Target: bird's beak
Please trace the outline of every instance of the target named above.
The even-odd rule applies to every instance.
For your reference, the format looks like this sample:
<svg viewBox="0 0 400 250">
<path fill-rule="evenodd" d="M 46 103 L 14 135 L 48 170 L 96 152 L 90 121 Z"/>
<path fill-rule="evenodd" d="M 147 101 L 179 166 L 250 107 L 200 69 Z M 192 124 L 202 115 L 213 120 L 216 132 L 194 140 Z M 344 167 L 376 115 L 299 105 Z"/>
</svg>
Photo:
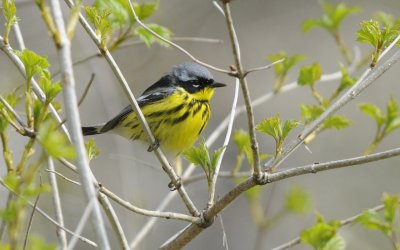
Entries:
<svg viewBox="0 0 400 250">
<path fill-rule="evenodd" d="M 215 82 L 214 82 L 210 85 L 208 85 L 212 88 L 214 88 L 225 87 L 226 85 L 226 84 Z"/>
</svg>

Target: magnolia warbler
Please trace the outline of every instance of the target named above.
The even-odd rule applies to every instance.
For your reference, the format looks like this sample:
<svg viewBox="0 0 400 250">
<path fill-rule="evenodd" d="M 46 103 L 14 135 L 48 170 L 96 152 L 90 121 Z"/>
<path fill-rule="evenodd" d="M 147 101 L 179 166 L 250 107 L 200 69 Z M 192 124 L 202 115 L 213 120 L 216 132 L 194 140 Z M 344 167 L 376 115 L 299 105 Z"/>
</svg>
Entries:
<svg viewBox="0 0 400 250">
<path fill-rule="evenodd" d="M 214 88 L 222 87 L 227 85 L 216 82 L 210 72 L 204 67 L 198 64 L 190 62 L 187 62 L 173 67 L 172 71 L 166 74 L 159 80 L 144 91 L 137 101 L 153 134 L 163 151 L 176 156 L 186 149 L 190 148 L 195 143 L 207 124 L 211 115 L 211 111 L 209 102 L 214 93 Z M 101 134 L 107 132 L 112 132 L 132 140 L 139 140 L 143 142 L 148 142 L 148 138 L 140 122 L 130 105 L 122 110 L 117 116 L 105 123 L 100 125 L 87 127 L 82 127 L 83 135 L 90 135 Z"/>
</svg>

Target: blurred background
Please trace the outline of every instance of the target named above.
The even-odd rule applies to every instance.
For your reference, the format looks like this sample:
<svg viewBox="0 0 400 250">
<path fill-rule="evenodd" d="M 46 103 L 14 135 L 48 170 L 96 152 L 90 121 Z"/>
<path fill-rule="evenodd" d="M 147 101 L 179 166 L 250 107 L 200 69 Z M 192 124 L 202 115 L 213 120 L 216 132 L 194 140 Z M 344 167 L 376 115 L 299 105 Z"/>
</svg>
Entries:
<svg viewBox="0 0 400 250">
<path fill-rule="evenodd" d="M 313 211 L 317 211 L 328 219 L 343 219 L 380 204 L 383 192 L 399 193 L 400 159 L 394 158 L 374 163 L 292 178 L 263 187 L 261 197 L 267 216 L 272 216 L 282 208 L 285 195 L 292 185 L 302 186 L 309 194 L 312 201 L 311 211 L 305 215 L 291 215 L 285 216 L 260 236 L 251 216 L 247 199 L 243 195 L 222 212 L 222 217 L 230 249 L 256 249 L 256 242 L 262 246 L 258 249 L 270 249 L 288 241 L 297 236 L 301 230 L 316 223 Z M 301 23 L 308 18 L 319 18 L 322 12 L 318 1 L 306 0 L 235 0 L 230 4 L 241 48 L 244 67 L 249 68 L 270 64 L 266 56 L 284 49 L 289 54 L 301 53 L 308 57 L 300 66 L 320 62 L 324 73 L 332 73 L 340 70 L 339 63 L 344 61 L 336 44 L 329 34 L 321 29 L 315 29 L 305 34 L 301 30 Z M 153 154 L 145 152 L 147 147 L 110 134 L 95 137 L 96 142 L 101 151 L 100 156 L 91 162 L 92 170 L 100 182 L 121 197 L 140 207 L 154 210 L 169 192 L 167 185 L 169 180 L 160 167 Z M 361 155 L 372 140 L 375 133 L 375 122 L 357 109 L 358 103 L 367 102 L 373 103 L 384 109 L 391 95 L 400 103 L 399 65 L 395 65 L 360 96 L 338 112 L 352 120 L 351 126 L 340 131 L 330 130 L 320 134 L 309 146 L 310 152 L 302 146 L 282 164 L 281 170 L 312 163 L 346 158 Z M 225 20 L 210 1 L 182 0 L 159 1 L 159 10 L 146 22 L 154 22 L 170 28 L 176 37 L 199 37 L 219 39 L 224 43 L 177 42 L 201 61 L 226 69 L 233 61 Z M 95 76 L 94 83 L 80 108 L 82 125 L 90 125 L 103 122 L 111 118 L 129 103 L 104 59 L 96 58 L 74 68 L 77 86 L 78 97 L 82 93 L 93 72 Z M 172 66 L 190 60 L 176 49 L 154 45 L 150 47 L 141 44 L 119 50 L 113 53 L 117 62 L 137 98 L 149 86 L 170 70 Z M 27 47 L 39 54 L 46 54 L 52 66 L 53 73 L 59 70 L 56 51 L 33 1 L 15 1 L 19 3 L 17 14 Z M 346 19 L 340 30 L 344 40 L 350 48 L 358 46 L 364 54 L 370 50 L 369 46 L 355 42 L 360 21 L 371 19 L 375 11 L 384 11 L 398 18 L 400 14 L 400 0 L 351 0 L 341 1 L 351 6 L 355 5 L 361 7 L 361 12 Z M 282 119 L 300 119 L 300 104 L 316 104 L 307 87 L 301 87 L 279 95 L 255 109 L 256 123 L 279 112 Z M 210 122 L 203 135 L 205 139 L 229 113 L 234 91 L 234 79 L 218 72 L 212 72 L 216 80 L 228 84 L 226 88 L 217 90 L 212 102 L 213 114 Z M 351 226 L 340 229 L 340 235 L 346 239 L 348 249 L 390 249 L 390 244 L 380 232 L 371 232 L 359 226 Z M 74 229 L 85 207 L 80 188 L 59 178 L 66 225 L 69 229 Z M 163 242 L 185 226 L 183 222 L 160 220 L 137 249 L 157 249 Z M 223 233 L 218 220 L 188 245 L 186 249 L 224 249 L 222 242 Z M 268 94 L 272 89 L 275 78 L 272 70 L 251 73 L 247 78 L 252 99 Z M 2 53 L 0 57 L 1 93 L 6 93 L 23 83 L 23 79 L 8 58 Z M 133 239 L 148 219 L 121 208 L 118 204 L 114 205 L 129 240 Z M 96 47 L 79 25 L 72 45 L 74 62 L 96 53 Z M 208 198 L 206 180 L 186 186 L 189 193 L 198 209 L 204 208 Z M 42 234 L 48 241 L 56 242 L 55 230 L 49 230 L 50 224 L 40 216 L 36 214 L 32 230 L 36 234 Z M 222 171 L 230 171 L 236 162 L 237 148 L 232 142 L 228 147 L 222 165 Z M 379 146 L 378 151 L 398 147 L 400 136 L 396 131 Z M 217 186 L 217 196 L 221 197 L 236 185 L 231 179 L 220 179 Z M 274 144 L 271 138 L 258 134 L 261 152 L 271 154 L 274 150 Z M 332 92 L 339 80 L 317 84 L 317 88 L 322 94 Z M 53 215 L 52 204 L 48 194 L 43 194 L 38 205 Z M 12 136 L 12 146 L 17 156 L 21 151 L 25 138 Z M 176 197 L 166 210 L 185 212 L 180 199 Z M 240 115 L 234 125 L 234 129 L 247 129 L 246 116 Z M 77 179 L 76 175 L 62 166 L 57 166 L 58 171 L 71 178 Z M 295 81 L 299 70 L 295 69 L 288 75 L 288 82 Z M 117 242 L 108 223 L 113 249 L 118 249 Z M 7 191 L 0 189 L 0 202 L 4 204 Z M 94 239 L 93 233 L 88 226 L 83 235 Z M 210 148 L 215 149 L 222 145 L 224 135 Z M 289 137 L 293 139 L 302 128 L 298 127 Z M 79 243 L 77 249 L 91 249 L 86 245 Z M 293 249 L 309 249 L 309 246 L 299 245 Z M 5 175 L 5 167 L 0 167 L 0 174 Z M 10 44 L 16 48 L 14 36 Z M 198 174 L 203 172 L 199 167 L 194 173 Z M 90 5 L 91 1 L 84 1 L 84 5 Z M 332 5 L 340 2 L 329 0 Z M 244 102 L 240 96 L 239 105 Z M 18 111 L 24 112 L 22 105 Z M 66 6 L 62 5 L 67 14 Z"/>
</svg>

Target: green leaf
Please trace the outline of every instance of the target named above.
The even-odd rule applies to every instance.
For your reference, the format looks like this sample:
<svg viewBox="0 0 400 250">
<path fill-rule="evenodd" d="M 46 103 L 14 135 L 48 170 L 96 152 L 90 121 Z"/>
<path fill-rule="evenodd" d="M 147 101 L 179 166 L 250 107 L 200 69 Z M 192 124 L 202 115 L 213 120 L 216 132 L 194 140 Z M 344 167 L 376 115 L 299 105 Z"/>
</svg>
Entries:
<svg viewBox="0 0 400 250">
<path fill-rule="evenodd" d="M 10 188 L 10 189 L 15 191 L 18 187 L 19 185 L 20 177 L 18 176 L 14 173 L 8 173 L 4 178 L 4 182 L 6 185 L 6 186 Z"/>
<path fill-rule="evenodd" d="M 346 248 L 346 244 L 344 240 L 340 235 L 336 235 L 328 241 L 322 249 L 323 250 L 345 250 Z"/>
<path fill-rule="evenodd" d="M 298 78 L 298 84 L 304 86 L 313 86 L 317 80 L 318 81 L 321 77 L 322 71 L 321 67 L 319 63 L 314 63 L 314 64 L 307 66 L 302 67 L 300 70 Z"/>
<path fill-rule="evenodd" d="M 338 130 L 348 127 L 350 124 L 351 123 L 350 120 L 343 116 L 339 115 L 332 115 L 331 117 L 327 118 L 325 122 L 323 123 L 322 127 L 328 129 L 334 128 Z"/>
<path fill-rule="evenodd" d="M 392 120 L 400 116 L 399 115 L 398 105 L 396 101 L 392 96 L 389 101 L 387 105 L 387 118 L 386 120 L 388 124 L 390 124 Z"/>
<path fill-rule="evenodd" d="M 16 23 L 17 22 L 16 11 L 16 6 L 14 0 L 3 0 L 2 3 L 2 11 L 7 24 L 8 25 L 12 25 Z"/>
<path fill-rule="evenodd" d="M 191 148 L 184 151 L 183 152 L 183 156 L 184 156 L 186 160 L 192 163 L 196 166 L 200 165 L 206 173 L 210 164 L 210 159 L 208 149 L 205 144 L 204 140 L 203 140 L 198 147 L 191 147 Z"/>
<path fill-rule="evenodd" d="M 400 26 L 396 26 L 392 27 L 388 26 L 381 28 L 380 23 L 374 20 L 365 21 L 360 24 L 361 28 L 357 33 L 358 36 L 356 40 L 362 43 L 368 43 L 373 46 L 375 50 L 373 56 L 372 66 L 374 66 L 382 51 L 387 48 L 400 33 Z M 398 41 L 397 45 L 400 44 Z"/>
<path fill-rule="evenodd" d="M 399 197 L 395 195 L 391 195 L 386 193 L 383 196 L 383 203 L 385 207 L 384 213 L 384 217 L 385 221 L 392 225 L 396 222 L 396 212 L 399 208 Z"/>
<path fill-rule="evenodd" d="M 39 117 L 43 107 L 44 107 L 41 101 L 37 99 L 35 99 L 33 103 L 33 113 L 34 121 L 36 122 L 40 122 L 39 119 Z"/>
<path fill-rule="evenodd" d="M 38 55 L 32 51 L 25 49 L 21 52 L 16 52 L 19 57 L 24 65 L 27 79 L 31 79 L 36 73 L 40 73 L 42 72 L 49 67 L 49 64 L 46 58 Z"/>
<path fill-rule="evenodd" d="M 100 40 L 102 47 L 106 47 L 107 42 L 109 39 L 111 35 L 112 31 L 112 24 L 109 20 L 108 17 L 111 13 L 108 9 L 99 10 L 95 7 L 92 7 L 88 6 L 84 8 L 87 17 L 90 23 L 92 23 L 95 29 L 96 33 Z"/>
<path fill-rule="evenodd" d="M 280 52 L 276 54 L 272 54 L 268 55 L 268 58 L 272 63 L 281 59 L 285 59 L 283 62 L 273 65 L 276 76 L 282 76 L 286 75 L 288 71 L 294 67 L 297 64 L 302 61 L 306 58 L 305 56 L 300 54 L 296 54 L 292 56 L 288 56 L 286 52 L 284 51 L 280 51 Z"/>
<path fill-rule="evenodd" d="M 283 135 L 282 128 L 282 122 L 279 116 L 279 114 L 276 114 L 276 116 L 268 118 L 262 121 L 256 126 L 256 130 L 263 133 L 267 134 L 273 137 L 277 143 L 282 137 L 282 133 Z"/>
<path fill-rule="evenodd" d="M 397 117 L 393 119 L 386 128 L 386 133 L 388 133 L 392 132 L 392 131 L 400 128 L 400 117 Z"/>
<path fill-rule="evenodd" d="M 226 147 L 221 147 L 214 151 L 213 155 L 212 153 L 211 161 L 211 165 L 213 172 L 213 174 L 215 170 L 217 165 L 218 160 L 225 148 Z"/>
<path fill-rule="evenodd" d="M 337 32 L 341 24 L 345 18 L 349 15 L 357 13 L 360 9 L 357 7 L 347 7 L 345 4 L 341 3 L 335 6 L 329 4 L 328 2 L 322 1 L 321 6 L 324 12 L 323 16 L 318 19 L 308 19 L 303 22 L 302 28 L 303 32 L 306 32 L 313 28 L 319 27 L 324 29 L 331 33 Z"/>
<path fill-rule="evenodd" d="M 109 13 L 106 17 L 109 21 L 112 27 L 120 28 L 120 27 L 124 25 L 129 21 L 131 20 L 130 17 L 130 13 L 131 11 L 128 2 L 124 0 L 96 0 L 94 4 L 94 6 L 97 10 L 99 12 L 103 11 L 107 11 Z"/>
<path fill-rule="evenodd" d="M 310 228 L 305 230 L 301 232 L 300 238 L 303 243 L 306 243 L 311 245 L 315 249 L 324 249 L 324 247 L 328 245 L 329 241 L 330 241 L 336 237 L 336 232 L 338 227 L 337 223 L 325 223 L 322 216 L 320 216 L 319 215 L 317 224 L 316 224 Z"/>
<path fill-rule="evenodd" d="M 311 206 L 311 202 L 309 194 L 301 187 L 299 186 L 292 186 L 289 190 L 285 197 L 285 209 L 288 211 L 293 213 L 304 214 L 309 212 Z"/>
<path fill-rule="evenodd" d="M 248 133 L 246 131 L 242 130 L 237 130 L 233 132 L 233 139 L 235 143 L 238 148 L 239 152 L 239 154 L 243 153 L 247 148 L 250 148 L 250 137 Z"/>
<path fill-rule="evenodd" d="M 355 220 L 366 228 L 372 230 L 377 230 L 381 231 L 385 234 L 388 235 L 390 231 L 390 225 L 385 221 L 383 221 L 381 217 L 377 212 L 369 210 L 365 211 Z"/>
<path fill-rule="evenodd" d="M 19 102 L 20 98 L 17 94 L 16 91 L 14 91 L 2 98 L 7 102 L 13 109 L 18 102 Z M 6 132 L 5 131 L 8 125 L 8 121 L 2 116 L 0 114 L 0 133 Z M 9 112 L 7 108 L 0 102 L 0 109 L 4 110 L 12 120 L 14 120 L 14 116 L 10 113 Z"/>
<path fill-rule="evenodd" d="M 93 138 L 85 142 L 85 146 L 89 162 L 93 159 L 97 157 L 100 153 L 100 151 L 96 144 L 94 139 Z"/>
<path fill-rule="evenodd" d="M 50 119 L 40 124 L 37 137 L 41 145 L 48 155 L 58 158 L 74 159 L 76 155 L 75 150 L 69 143 L 65 135 L 58 130 L 58 126 L 56 122 Z"/>
<path fill-rule="evenodd" d="M 301 116 L 302 118 L 305 122 L 305 124 L 308 124 L 314 120 L 318 117 L 324 112 L 324 108 L 320 106 L 314 105 L 305 105 L 303 104 L 300 106 L 301 110 Z"/>
<path fill-rule="evenodd" d="M 394 16 L 389 14 L 382 11 L 381 11 L 374 13 L 374 18 L 383 24 L 383 26 L 392 28 L 394 27 L 398 27 L 400 24 L 400 18 L 395 19 Z"/>
<path fill-rule="evenodd" d="M 149 47 L 155 42 L 156 42 L 163 46 L 168 47 L 169 45 L 156 37 L 144 28 L 141 26 L 135 29 L 134 34 L 136 35 Z M 170 40 L 172 35 L 172 32 L 167 28 L 157 24 L 147 24 L 148 28 L 149 28 L 156 33 L 162 37 L 168 40 Z"/>
<path fill-rule="evenodd" d="M 378 46 L 380 40 L 381 34 L 379 22 L 378 22 L 374 20 L 368 20 L 370 21 L 365 21 L 361 22 L 360 26 L 361 26 L 360 30 L 357 32 L 358 38 L 357 36 L 357 41 L 364 43 L 369 43 L 375 47 L 379 47 Z"/>
<path fill-rule="evenodd" d="M 385 117 L 380 109 L 380 108 L 373 104 L 365 103 L 359 105 L 359 109 L 365 114 L 368 116 L 372 117 L 376 122 L 379 127 L 385 123 Z"/>
<path fill-rule="evenodd" d="M 250 166 L 254 165 L 253 164 L 253 155 L 251 147 L 251 143 L 249 133 L 243 130 L 238 130 L 234 132 L 233 137 L 236 144 L 239 150 L 239 154 L 245 153 L 247 161 Z M 260 154 L 260 158 L 261 160 L 269 158 L 267 154 Z"/>
<path fill-rule="evenodd" d="M 338 88 L 338 92 L 340 92 L 350 87 L 356 82 L 358 78 L 354 77 L 351 77 L 348 73 L 347 68 L 343 65 L 342 64 L 340 65 L 342 76 L 340 84 Z"/>
<path fill-rule="evenodd" d="M 46 101 L 49 103 L 60 93 L 62 89 L 62 85 L 61 82 L 53 83 L 51 77 L 50 73 L 48 70 L 44 70 L 40 73 L 40 77 L 38 83 L 41 88 L 43 91 L 46 97 Z"/>
<path fill-rule="evenodd" d="M 157 10 L 158 6 L 158 1 L 155 1 L 151 3 L 139 3 L 141 4 L 134 2 L 133 5 L 134 9 L 137 15 L 140 20 L 144 20 L 151 16 Z"/>
<path fill-rule="evenodd" d="M 297 126 L 301 124 L 301 122 L 297 120 L 286 120 L 283 127 L 282 132 L 282 140 L 284 140 L 292 129 L 296 128 Z"/>
</svg>

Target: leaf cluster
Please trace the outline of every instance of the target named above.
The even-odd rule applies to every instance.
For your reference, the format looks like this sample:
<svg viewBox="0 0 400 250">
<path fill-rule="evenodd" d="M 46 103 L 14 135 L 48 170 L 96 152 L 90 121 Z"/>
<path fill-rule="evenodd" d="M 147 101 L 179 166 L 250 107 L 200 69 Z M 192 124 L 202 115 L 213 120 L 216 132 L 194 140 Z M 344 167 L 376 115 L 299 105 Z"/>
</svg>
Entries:
<svg viewBox="0 0 400 250">
<path fill-rule="evenodd" d="M 320 2 L 324 13 L 320 18 L 316 19 L 308 19 L 303 22 L 302 29 L 304 33 L 312 29 L 317 27 L 322 28 L 333 34 L 337 32 L 340 26 L 346 17 L 352 14 L 356 14 L 360 11 L 359 7 L 353 6 L 355 7 L 347 7 L 344 3 L 340 3 L 336 6 L 332 5 L 325 1 Z"/>
<path fill-rule="evenodd" d="M 334 220 L 329 222 L 325 222 L 325 219 L 319 214 L 317 214 L 317 223 L 313 226 L 301 232 L 300 236 L 301 242 L 311 245 L 315 250 L 329 250 L 333 249 L 338 250 L 345 250 L 345 241 L 341 236 L 337 234 L 337 230 L 341 225 L 339 221 Z"/>
<path fill-rule="evenodd" d="M 276 54 L 272 54 L 268 55 L 268 59 L 272 62 L 278 61 L 279 60 L 283 59 L 285 60 L 280 63 L 278 63 L 274 65 L 274 70 L 276 78 L 274 89 L 275 93 L 279 92 L 283 85 L 287 75 L 290 70 L 299 63 L 305 59 L 305 56 L 300 54 L 295 54 L 291 56 L 289 56 L 285 51 L 281 51 Z"/>
<path fill-rule="evenodd" d="M 262 121 L 256 126 L 256 130 L 260 132 L 268 135 L 272 137 L 275 141 L 275 157 L 277 157 L 282 151 L 283 143 L 290 131 L 296 127 L 300 124 L 300 122 L 296 120 L 286 120 L 284 124 L 283 124 L 281 118 L 280 120 L 279 114 L 277 114 L 273 117 L 267 118 Z"/>
<path fill-rule="evenodd" d="M 366 115 L 374 119 L 377 127 L 375 136 L 374 140 L 371 144 L 372 148 L 369 148 L 372 150 L 366 150 L 366 154 L 372 153 L 375 148 L 387 135 L 400 128 L 400 114 L 398 104 L 392 96 L 386 106 L 386 114 L 384 114 L 382 110 L 377 106 L 373 104 L 368 103 L 364 103 L 359 106 L 359 109 Z"/>
<path fill-rule="evenodd" d="M 117 49 L 120 44 L 133 37 L 136 36 L 148 46 L 149 46 L 156 42 L 163 46 L 167 46 L 167 44 L 155 37 L 141 26 L 135 28 L 136 22 L 128 2 L 124 0 L 96 0 L 93 5 L 85 7 L 86 14 L 89 20 L 93 25 L 101 41 L 101 45 L 103 48 L 107 48 L 111 51 Z M 158 7 L 158 1 L 153 2 L 137 3 L 132 3 L 134 9 L 139 19 L 144 20 L 152 16 Z M 167 28 L 157 24 L 153 23 L 146 25 L 152 30 L 161 36 L 167 39 L 170 39 L 172 32 Z"/>
<path fill-rule="evenodd" d="M 374 68 L 381 54 L 396 38 L 396 37 L 400 35 L 400 25 L 396 22 L 387 18 L 387 16 L 380 16 L 384 18 L 384 24 L 383 28 L 382 25 L 379 21 L 375 20 L 364 21 L 360 23 L 360 29 L 357 33 L 357 41 L 363 43 L 367 43 L 373 46 L 374 50 L 370 67 Z M 395 44 L 400 45 L 400 41 Z"/>
<path fill-rule="evenodd" d="M 382 199 L 384 207 L 383 213 L 379 213 L 375 211 L 369 210 L 364 211 L 355 221 L 367 229 L 381 231 L 389 240 L 394 241 L 394 244 L 400 245 L 397 238 L 396 240 L 396 235 L 400 234 L 400 226 L 398 223 L 400 207 L 400 201 L 398 196 L 385 193 Z"/>
<path fill-rule="evenodd" d="M 205 143 L 205 142 L 204 138 L 203 140 L 198 147 L 193 147 L 184 151 L 183 154 L 186 160 L 192 163 L 196 166 L 201 166 L 201 167 L 206 175 L 208 182 L 208 186 L 210 189 L 211 182 L 217 166 L 218 160 L 220 156 L 225 148 L 226 147 L 223 147 L 219 148 L 212 153 L 210 154 L 209 150 Z"/>
</svg>

